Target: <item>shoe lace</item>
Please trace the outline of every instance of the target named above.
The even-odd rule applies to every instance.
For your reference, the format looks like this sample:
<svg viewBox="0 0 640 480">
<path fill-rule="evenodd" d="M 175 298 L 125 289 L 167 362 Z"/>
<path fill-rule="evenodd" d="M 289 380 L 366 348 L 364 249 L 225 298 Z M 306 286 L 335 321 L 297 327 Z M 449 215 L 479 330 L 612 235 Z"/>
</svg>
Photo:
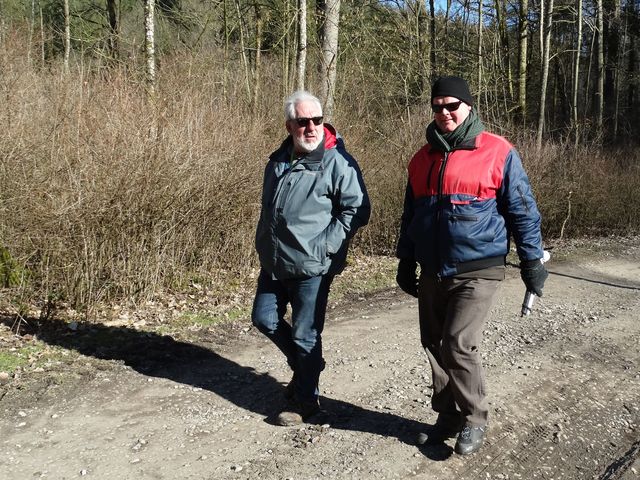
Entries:
<svg viewBox="0 0 640 480">
<path fill-rule="evenodd" d="M 471 436 L 471 427 L 467 426 L 465 426 L 460 434 L 461 438 L 465 439 L 469 439 Z"/>
</svg>

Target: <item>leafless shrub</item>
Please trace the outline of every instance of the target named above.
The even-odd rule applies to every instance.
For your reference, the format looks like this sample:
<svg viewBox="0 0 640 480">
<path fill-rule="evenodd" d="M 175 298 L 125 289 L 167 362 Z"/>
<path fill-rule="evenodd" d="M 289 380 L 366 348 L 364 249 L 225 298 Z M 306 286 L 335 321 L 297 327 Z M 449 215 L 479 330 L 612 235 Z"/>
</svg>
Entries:
<svg viewBox="0 0 640 480">
<path fill-rule="evenodd" d="M 268 154 L 279 145 L 284 135 L 278 62 L 265 62 L 264 78 L 268 78 L 268 88 L 254 107 L 247 101 L 241 68 L 221 68 L 222 56 L 163 58 L 157 103 L 149 105 L 134 71 L 115 68 L 105 73 L 81 67 L 66 76 L 53 65 L 47 70 L 39 69 L 20 56 L 4 54 L 0 59 L 0 115 L 4 127 L 0 132 L 0 243 L 15 262 L 29 272 L 28 282 L 22 284 L 21 298 L 42 299 L 59 298 L 87 307 L 101 301 L 148 298 L 158 292 L 183 289 L 189 282 L 206 282 L 222 292 L 225 285 L 238 285 L 256 265 L 253 243 L 264 166 Z M 342 93 L 338 96 L 335 123 L 348 148 L 361 165 L 374 207 L 370 225 L 356 238 L 355 247 L 359 252 L 393 254 L 406 182 L 406 166 L 412 154 L 421 146 L 430 113 L 422 105 L 413 108 L 375 100 L 385 92 L 368 90 L 367 83 L 355 76 L 342 78 Z M 640 214 L 632 207 L 640 202 L 638 159 L 623 152 L 610 154 L 589 146 L 575 152 L 561 145 L 547 144 L 539 154 L 527 140 L 517 141 L 543 212 L 545 233 L 556 236 L 567 216 L 567 191 L 573 191 L 571 217 L 567 223 L 567 235 L 639 228 Z"/>
</svg>

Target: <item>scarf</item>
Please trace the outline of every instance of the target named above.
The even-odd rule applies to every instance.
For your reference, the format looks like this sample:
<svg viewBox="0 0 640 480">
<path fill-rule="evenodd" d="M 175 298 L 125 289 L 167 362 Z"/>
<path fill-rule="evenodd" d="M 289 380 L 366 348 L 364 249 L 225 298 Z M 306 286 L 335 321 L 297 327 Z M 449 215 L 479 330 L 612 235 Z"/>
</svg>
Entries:
<svg viewBox="0 0 640 480">
<path fill-rule="evenodd" d="M 457 127 L 454 131 L 442 134 L 436 126 L 435 121 L 433 121 L 427 126 L 426 133 L 427 142 L 437 150 L 441 150 L 445 152 L 449 152 L 453 150 L 457 147 L 473 139 L 486 129 L 474 110 L 471 110 L 468 116 L 462 124 Z"/>
</svg>

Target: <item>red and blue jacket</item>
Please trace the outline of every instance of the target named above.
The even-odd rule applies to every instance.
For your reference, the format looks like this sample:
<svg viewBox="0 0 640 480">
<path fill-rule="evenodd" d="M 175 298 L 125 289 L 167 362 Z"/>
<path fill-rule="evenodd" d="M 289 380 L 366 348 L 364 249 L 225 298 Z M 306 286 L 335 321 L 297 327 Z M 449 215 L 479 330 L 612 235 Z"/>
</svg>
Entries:
<svg viewBox="0 0 640 480">
<path fill-rule="evenodd" d="M 414 259 L 420 264 L 423 272 L 446 277 L 504 264 L 509 248 L 509 239 L 512 234 L 521 261 L 540 259 L 543 255 L 540 227 L 541 218 L 519 155 L 513 146 L 501 136 L 483 132 L 467 143 L 463 143 L 450 152 L 443 152 L 427 144 L 414 155 L 408 166 L 408 179 L 397 252 L 398 258 Z"/>
</svg>

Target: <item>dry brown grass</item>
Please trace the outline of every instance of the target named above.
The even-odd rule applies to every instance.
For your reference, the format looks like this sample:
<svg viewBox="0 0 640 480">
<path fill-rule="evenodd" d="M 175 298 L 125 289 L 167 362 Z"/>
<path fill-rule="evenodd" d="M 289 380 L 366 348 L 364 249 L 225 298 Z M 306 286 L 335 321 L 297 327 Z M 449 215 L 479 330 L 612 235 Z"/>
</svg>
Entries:
<svg viewBox="0 0 640 480">
<path fill-rule="evenodd" d="M 148 298 L 161 291 L 182 289 L 192 281 L 232 287 L 244 282 L 248 272 L 257 266 L 253 243 L 265 157 L 283 140 L 282 97 L 276 63 L 266 66 L 264 94 L 254 112 L 247 103 L 240 68 L 230 68 L 226 82 L 217 59 L 197 57 L 162 58 L 159 100 L 150 105 L 134 71 L 118 70 L 97 73 L 89 67 L 76 69 L 65 77 L 55 65 L 45 71 L 28 64 L 25 57 L 6 50 L 0 64 L 1 119 L 4 127 L 0 132 L 0 243 L 29 274 L 22 283 L 21 299 L 28 302 L 53 296 L 86 307 L 105 301 Z M 393 254 L 406 182 L 405 166 L 413 152 L 422 144 L 428 112 L 423 109 L 390 111 L 380 115 L 379 91 L 371 92 L 360 78 L 343 78 L 344 89 L 339 98 L 335 123 L 364 172 L 373 205 L 372 223 L 356 238 L 355 247 L 360 253 Z M 640 202 L 638 156 L 611 155 L 590 147 L 574 154 L 559 145 L 547 145 L 539 155 L 527 144 L 520 146 L 545 218 L 545 232 L 556 236 L 566 215 L 566 195 L 573 190 L 574 214 L 567 224 L 569 234 L 578 234 L 639 228 L 640 216 L 632 207 Z"/>
</svg>

